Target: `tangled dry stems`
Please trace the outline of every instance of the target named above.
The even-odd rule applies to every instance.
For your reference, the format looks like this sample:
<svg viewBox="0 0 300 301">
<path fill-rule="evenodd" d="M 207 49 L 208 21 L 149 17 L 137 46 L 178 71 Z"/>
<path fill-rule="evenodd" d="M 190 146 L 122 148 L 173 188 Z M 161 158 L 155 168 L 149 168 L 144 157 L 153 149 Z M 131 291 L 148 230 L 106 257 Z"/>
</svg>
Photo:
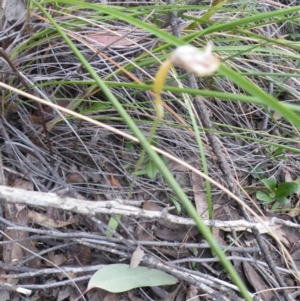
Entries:
<svg viewBox="0 0 300 301">
<path fill-rule="evenodd" d="M 40 123 L 35 121 L 35 105 L 23 98 L 11 93 L 5 93 L 5 103 L 17 107 L 16 111 L 10 109 L 3 112 L 2 157 L 4 171 L 12 177 L 32 182 L 36 190 L 44 192 L 55 191 L 68 187 L 77 198 L 96 200 L 124 198 L 128 192 L 132 172 L 141 151 L 138 144 L 128 145 L 123 138 L 84 122 L 61 115 L 57 111 L 45 109 L 45 117 L 52 126 L 50 133 L 55 165 L 51 165 L 47 144 L 41 133 Z M 45 20 L 36 12 L 31 18 L 31 32 L 27 36 L 24 25 L 22 30 L 15 34 L 6 51 L 29 84 L 35 85 L 34 92 L 40 97 L 61 105 L 77 100 L 74 109 L 129 133 L 128 129 L 102 94 L 88 82 L 84 85 L 79 82 L 91 80 L 89 74 L 81 68 L 75 56 Z M 283 182 L 288 171 L 292 179 L 298 178 L 300 173 L 299 154 L 289 153 L 286 160 L 274 160 L 265 144 L 259 140 L 267 140 L 280 144 L 294 144 L 284 138 L 295 138 L 297 133 L 293 127 L 281 118 L 276 120 L 266 116 L 266 110 L 254 104 L 232 102 L 215 99 L 203 99 L 210 112 L 210 117 L 216 131 L 223 131 L 217 137 L 221 144 L 224 155 L 241 187 L 258 185 L 251 180 L 251 169 L 261 167 L 264 171 L 264 178 L 273 175 Z M 144 66 L 141 62 L 134 63 L 129 72 L 142 82 L 151 83 L 159 62 L 159 54 L 152 54 L 151 50 L 157 47 L 160 41 L 143 30 L 133 28 L 119 21 L 99 20 L 89 12 L 73 11 L 72 14 L 57 13 L 56 20 L 59 24 L 69 23 L 67 31 L 76 45 L 103 79 L 123 83 L 133 82 L 129 75 L 118 72 L 119 67 L 130 63 L 145 52 L 158 64 Z M 271 74 L 295 73 L 294 51 L 276 44 L 249 50 L 248 45 L 256 40 L 245 35 L 244 39 L 239 35 L 219 33 L 212 35 L 218 55 L 232 68 L 246 73 L 249 79 L 283 101 L 299 104 L 299 77 L 275 76 Z M 197 143 L 189 128 L 178 122 L 178 117 L 168 111 L 157 133 L 157 143 L 158 147 L 192 164 L 200 162 Z M 152 105 L 152 98 L 148 91 L 124 87 L 112 87 L 112 91 L 139 125 L 144 134 L 148 133 L 155 115 Z M 159 174 L 154 182 L 146 177 L 138 177 L 135 190 L 137 199 L 142 200 L 150 199 L 164 207 L 172 204 L 170 199 L 175 198 Z M 240 94 L 240 90 L 225 78 L 216 78 L 197 81 L 201 89 L 215 90 Z M 185 105 L 181 100 L 181 95 L 165 91 L 163 100 L 190 126 L 190 120 Z M 190 171 L 168 162 L 169 168 L 191 198 L 194 197 Z M 103 34 L 108 36 L 117 32 L 120 36 L 130 32 L 126 37 L 127 46 L 115 45 L 101 51 L 101 47 L 95 39 L 95 35 Z M 124 236 L 117 235 L 117 245 L 101 248 L 102 252 L 112 253 L 128 259 L 126 252 L 132 251 L 134 242 L 129 243 L 129 247 L 123 247 L 125 237 L 131 236 L 124 226 L 122 231 Z M 251 29 L 255 33 L 270 38 L 285 36 L 286 23 L 276 23 Z M 225 185 L 224 180 L 216 164 L 204 132 L 201 138 L 205 144 L 206 156 L 211 177 Z M 3 81 L 22 89 L 22 85 L 12 75 L 8 65 L 2 61 Z M 54 248 L 66 249 L 64 244 L 57 246 L 54 241 L 56 235 L 41 233 L 40 239 L 46 239 L 44 254 Z M 105 232 L 105 223 L 101 216 L 100 226 L 93 219 L 85 230 Z M 213 18 L 239 19 L 242 13 L 222 12 Z M 99 251 L 98 244 L 74 240 L 74 242 Z M 213 187 L 213 200 L 222 199 L 222 191 Z M 261 4 L 260 10 L 279 9 L 267 2 Z M 133 229 L 138 220 L 126 219 L 125 223 Z M 17 48 L 27 39 L 34 47 Z M 171 73 L 168 85 L 176 85 L 175 75 Z M 244 135 L 244 138 L 237 138 L 223 133 Z M 239 39 L 239 50 L 235 51 L 235 39 Z M 42 38 L 34 38 L 37 33 L 43 31 Z M 105 262 L 102 254 L 100 261 Z M 112 179 L 117 179 L 117 186 Z M 183 77 L 182 84 L 187 83 Z"/>
</svg>

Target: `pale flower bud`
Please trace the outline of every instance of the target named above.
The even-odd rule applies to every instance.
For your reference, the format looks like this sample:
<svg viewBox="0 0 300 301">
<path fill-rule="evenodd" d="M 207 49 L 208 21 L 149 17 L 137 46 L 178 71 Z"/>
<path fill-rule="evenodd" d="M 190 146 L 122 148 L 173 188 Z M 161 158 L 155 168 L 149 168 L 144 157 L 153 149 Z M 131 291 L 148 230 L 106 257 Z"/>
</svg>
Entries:
<svg viewBox="0 0 300 301">
<path fill-rule="evenodd" d="M 219 59 L 212 54 L 212 46 L 209 42 L 204 52 L 199 51 L 196 47 L 190 45 L 186 45 L 180 46 L 174 51 L 171 57 L 171 60 L 174 65 L 182 68 L 189 72 L 190 72 L 197 76 L 206 76 L 211 75 L 218 70 L 220 62 Z"/>
</svg>

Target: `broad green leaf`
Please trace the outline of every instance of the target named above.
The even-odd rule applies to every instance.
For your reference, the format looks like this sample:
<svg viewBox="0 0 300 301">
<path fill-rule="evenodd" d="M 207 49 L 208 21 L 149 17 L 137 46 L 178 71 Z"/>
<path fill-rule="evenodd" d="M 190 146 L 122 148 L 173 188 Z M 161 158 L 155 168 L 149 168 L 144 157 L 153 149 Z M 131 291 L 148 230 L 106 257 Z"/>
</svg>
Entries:
<svg viewBox="0 0 300 301">
<path fill-rule="evenodd" d="M 274 176 L 271 177 L 267 179 L 262 179 L 261 181 L 266 187 L 266 189 L 267 187 L 269 191 L 274 191 L 276 187 L 276 180 Z"/>
<path fill-rule="evenodd" d="M 264 192 L 259 190 L 258 192 L 257 190 L 256 197 L 257 199 L 264 202 L 268 203 L 273 201 L 273 200 L 268 194 Z"/>
<path fill-rule="evenodd" d="M 146 172 L 148 177 L 152 180 L 154 180 L 157 174 L 158 170 L 154 162 L 153 161 L 149 161 L 146 167 Z"/>
<path fill-rule="evenodd" d="M 275 193 L 277 199 L 278 198 L 283 198 L 288 196 L 294 193 L 298 190 L 298 184 L 297 184 L 293 182 L 284 182 L 279 185 Z"/>
<path fill-rule="evenodd" d="M 108 265 L 101 269 L 96 272 L 91 278 L 88 284 L 88 289 L 96 287 L 100 288 L 113 293 L 118 293 L 130 290 L 135 288 L 142 287 L 157 286 L 168 285 L 172 285 L 177 283 L 177 279 L 174 277 L 161 271 L 155 269 L 151 269 L 144 267 L 139 267 L 139 266 L 134 269 L 130 269 L 129 265 L 125 264 L 111 264 L 113 265 Z"/>
</svg>

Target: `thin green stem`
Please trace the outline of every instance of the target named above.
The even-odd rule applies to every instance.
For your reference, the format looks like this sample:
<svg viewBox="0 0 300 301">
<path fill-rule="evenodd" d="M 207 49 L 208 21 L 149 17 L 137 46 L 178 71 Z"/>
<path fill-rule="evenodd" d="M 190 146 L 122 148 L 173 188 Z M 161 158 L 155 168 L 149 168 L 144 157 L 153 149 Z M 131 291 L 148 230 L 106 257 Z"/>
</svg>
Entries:
<svg viewBox="0 0 300 301">
<path fill-rule="evenodd" d="M 191 202 L 170 172 L 163 161 L 154 150 L 125 110 L 120 103 L 101 79 L 97 73 L 88 62 L 82 54 L 69 38 L 65 32 L 55 21 L 47 11 L 42 4 L 43 3 L 36 0 L 31 0 L 34 5 L 39 8 L 56 29 L 92 77 L 111 103 L 140 142 L 143 148 L 145 148 L 150 158 L 156 165 L 159 170 L 168 183 L 171 188 L 183 204 L 190 217 L 194 219 L 196 226 L 210 245 L 213 251 L 220 260 L 233 281 L 239 288 L 242 296 L 248 301 L 253 301 L 245 285 L 222 250 L 197 212 Z M 109 9 L 103 5 L 90 7 L 92 8 L 96 8 L 106 13 L 116 16 L 117 10 Z M 84 2 L 79 1 L 75 4 L 81 3 L 81 7 L 89 4 Z M 64 1 L 73 5 L 74 1 Z M 120 13 L 121 18 L 124 18 L 124 14 Z M 140 26 L 139 22 L 135 25 Z"/>
<path fill-rule="evenodd" d="M 133 190 L 135 181 L 137 176 L 137 173 L 144 160 L 146 152 L 145 148 L 143 148 L 139 159 L 132 174 L 132 181 L 130 187 L 128 196 L 131 197 L 132 197 Z M 160 119 L 157 117 L 154 121 L 147 140 L 151 144 L 153 137 L 159 124 L 161 119 Z"/>
</svg>

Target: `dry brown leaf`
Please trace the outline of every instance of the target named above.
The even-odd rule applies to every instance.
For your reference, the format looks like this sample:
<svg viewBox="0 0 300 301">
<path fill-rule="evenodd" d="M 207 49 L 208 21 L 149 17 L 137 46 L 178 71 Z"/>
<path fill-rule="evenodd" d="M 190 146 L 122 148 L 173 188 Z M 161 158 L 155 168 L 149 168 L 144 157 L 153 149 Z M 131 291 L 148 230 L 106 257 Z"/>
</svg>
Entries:
<svg viewBox="0 0 300 301">
<path fill-rule="evenodd" d="M 271 232 L 265 231 L 265 233 L 267 233 L 276 239 L 277 239 L 283 243 L 288 249 L 294 244 L 298 242 L 300 238 L 300 234 L 298 229 L 289 227 L 284 225 L 275 225 L 270 227 L 273 231 Z M 263 217 L 261 216 L 260 218 L 265 221 L 269 220 L 273 216 L 267 217 Z M 253 220 L 256 220 L 255 216 Z"/>
<path fill-rule="evenodd" d="M 153 241 L 154 239 L 151 229 L 151 222 L 149 222 L 149 219 L 144 218 L 140 218 L 135 230 L 134 235 L 138 241 Z M 151 202 L 146 201 L 146 202 L 143 203 L 143 209 L 146 210 L 153 210 L 151 209 L 152 207 Z"/>
<path fill-rule="evenodd" d="M 101 289 L 97 289 L 95 290 L 90 290 L 85 294 L 87 298 L 87 300 L 91 301 L 95 301 L 104 300 L 105 296 L 108 294 L 110 294 L 106 291 Z"/>
<path fill-rule="evenodd" d="M 282 117 L 282 115 L 277 112 L 274 112 L 273 117 L 276 121 L 280 120 Z"/>
<path fill-rule="evenodd" d="M 24 209 L 26 208 L 26 205 L 22 204 L 15 204 L 16 210 L 17 210 L 16 214 L 16 218 L 17 218 L 19 213 Z"/>
<path fill-rule="evenodd" d="M 277 295 L 273 292 L 275 291 L 270 291 L 264 280 L 249 263 L 244 261 L 243 264 L 244 272 L 246 276 L 247 279 L 252 286 L 255 290 L 256 293 L 259 293 L 259 296 L 265 301 L 269 301 L 278 300 Z M 269 290 L 268 291 L 264 291 L 264 290 Z M 261 293 L 258 292 L 262 291 Z"/>
<path fill-rule="evenodd" d="M 4 244 L 3 247 L 3 259 L 4 263 L 9 264 L 13 264 L 17 265 L 18 261 L 23 259 L 23 251 L 21 245 L 20 245 L 16 243 L 11 243 L 13 244 Z M 29 234 L 24 231 L 20 231 L 12 230 L 5 229 L 5 234 L 9 237 L 5 237 L 4 240 L 8 241 L 9 240 L 14 240 L 18 239 L 27 238 Z M 5 218 L 8 220 L 12 221 L 16 221 L 16 217 L 17 213 L 16 207 L 12 204 L 6 204 L 5 207 Z M 21 220 L 22 216 L 20 213 L 20 218 Z"/>
<path fill-rule="evenodd" d="M 194 172 L 192 172 L 192 185 L 194 196 L 195 205 L 198 213 L 203 219 L 207 219 L 209 218 L 207 201 L 206 194 L 204 190 L 203 178 Z M 195 167 L 197 166 L 192 166 Z"/>
<path fill-rule="evenodd" d="M 128 298 L 132 301 L 144 301 L 144 299 L 139 298 L 134 295 L 134 290 L 130 290 L 129 292 L 128 290 L 127 296 L 128 294 Z"/>
<path fill-rule="evenodd" d="M 71 287 L 72 289 L 71 285 L 63 285 L 65 286 L 61 286 L 63 287 L 59 289 L 58 295 L 56 299 L 56 301 L 68 300 L 66 299 L 69 297 L 71 293 Z"/>
<path fill-rule="evenodd" d="M 300 270 L 300 248 L 295 251 L 294 252 L 291 256 L 295 263 L 298 270 Z"/>
<path fill-rule="evenodd" d="M 176 289 L 172 292 L 171 293 L 167 293 L 164 298 L 159 301 L 174 301 L 175 297 L 179 294 L 178 293 L 183 291 L 184 290 L 179 290 L 179 289 L 181 286 L 181 284 L 179 284 Z"/>
<path fill-rule="evenodd" d="M 108 293 L 103 300 L 104 301 L 119 301 L 119 299 L 117 295 L 118 294 L 112 293 Z"/>
<path fill-rule="evenodd" d="M 169 161 L 167 165 L 169 167 L 168 168 L 175 178 L 179 185 L 183 188 L 189 187 L 189 189 L 191 185 L 190 174 L 189 170 L 187 167 L 183 166 L 179 163 L 174 161 Z M 191 162 L 191 158 L 184 158 L 186 162 Z M 194 159 L 197 160 L 199 159 Z"/>
<path fill-rule="evenodd" d="M 38 253 L 37 249 L 28 240 L 23 242 L 7 244 L 3 244 L 3 261 L 8 264 L 12 264 L 16 265 L 20 260 L 24 260 L 27 257 L 32 255 L 32 253 Z M 28 226 L 26 209 L 19 210 L 16 205 L 10 204 L 5 204 L 5 218 L 10 221 L 23 226 Z M 5 229 L 4 233 L 8 236 L 3 239 L 6 240 L 18 240 L 26 238 L 29 236 L 28 232 L 17 230 L 9 229 Z M 26 266 L 34 268 L 39 268 L 41 264 L 40 259 L 36 257 L 29 262 Z"/>
<path fill-rule="evenodd" d="M 15 188 L 23 189 L 29 191 L 33 191 L 34 189 L 33 183 L 29 181 L 22 179 L 15 179 L 11 186 Z"/>
<path fill-rule="evenodd" d="M 270 235 L 275 238 L 280 240 L 287 248 L 289 248 L 291 244 L 299 239 L 299 234 L 296 234 L 294 230 L 285 226 L 279 225 L 274 225 L 272 226 L 267 227 L 269 228 L 262 227 L 258 229 L 261 234 L 265 233 Z M 223 208 L 217 208 L 219 209 L 214 211 L 214 217 L 217 219 L 224 220 L 225 217 L 226 219 L 226 214 L 223 214 Z M 255 216 L 254 215 L 253 220 L 256 222 L 260 224 L 262 219 L 262 221 L 269 221 L 273 216 L 268 217 L 266 216 L 260 216 L 259 219 Z M 245 219 L 237 214 L 239 213 L 234 213 L 234 211 L 232 211 L 231 213 L 230 211 L 231 219 L 234 220 L 242 220 Z M 252 233 L 252 230 L 248 228 L 244 227 L 240 226 L 242 227 L 234 227 L 235 231 L 245 231 L 251 233 Z M 224 231 L 229 232 L 231 231 L 230 227 L 220 227 L 219 229 Z M 300 231 L 296 231 L 297 233 Z"/>
<path fill-rule="evenodd" d="M 218 243 L 220 245 L 225 245 L 227 244 L 224 238 L 224 232 L 221 230 L 217 228 L 213 228 L 213 235 L 215 239 Z"/>
<path fill-rule="evenodd" d="M 174 301 L 180 301 L 185 300 L 185 289 L 180 289 L 179 291 L 178 289 L 178 294 L 176 294 L 175 299 Z"/>
<path fill-rule="evenodd" d="M 78 184 L 85 183 L 87 182 L 85 178 L 80 173 L 76 172 L 72 173 L 69 173 L 66 178 L 66 183 Z"/>
<path fill-rule="evenodd" d="M 298 194 L 300 194 L 299 192 L 297 193 L 299 200 L 296 204 L 294 208 L 289 211 L 287 215 L 291 217 L 295 217 L 299 215 L 300 213 L 300 199 Z"/>
<path fill-rule="evenodd" d="M 139 245 L 138 245 L 136 249 L 132 255 L 130 263 L 130 268 L 133 269 L 137 267 L 140 263 L 145 253 L 144 250 L 141 249 Z"/>
<path fill-rule="evenodd" d="M 169 241 L 185 241 L 189 239 L 189 238 L 199 234 L 199 233 L 198 229 L 194 226 L 189 226 L 181 224 L 177 224 L 161 219 L 155 223 L 152 227 L 153 234 L 161 239 L 163 239 Z"/>
<path fill-rule="evenodd" d="M 40 224 L 38 225 L 56 228 L 60 228 L 63 227 L 73 224 L 80 222 L 78 221 L 80 220 L 76 217 L 71 217 L 73 218 L 67 221 L 55 220 L 53 218 L 43 214 L 41 214 L 37 212 L 29 210 L 28 213 L 28 219 L 33 223 Z"/>
<path fill-rule="evenodd" d="M 116 35 L 112 35 L 96 34 L 86 36 L 90 39 L 104 46 L 106 46 L 112 44 L 112 46 L 129 46 L 133 45 L 139 41 L 137 39 L 133 40 L 131 40 L 125 37 L 120 39 L 120 36 Z"/>
<path fill-rule="evenodd" d="M 162 207 L 158 205 L 153 202 L 149 201 L 147 201 L 143 203 L 143 208 L 144 210 L 155 211 L 161 211 L 163 208 Z"/>
<path fill-rule="evenodd" d="M 3 261 L 8 264 L 18 264 L 19 260 L 23 260 L 27 257 L 32 255 L 32 253 L 37 253 L 38 251 L 30 241 L 23 241 L 25 242 L 6 244 L 3 247 Z M 28 226 L 28 219 L 26 207 L 25 205 L 21 205 L 5 204 L 5 218 L 10 221 L 23 226 Z M 8 236 L 5 236 L 4 240 L 17 240 L 24 239 L 29 237 L 29 233 L 24 231 L 8 229 L 5 228 L 5 234 Z M 22 179 L 12 179 L 11 184 L 13 187 L 22 189 L 32 191 L 34 187 L 32 182 Z M 39 268 L 41 264 L 40 258 L 36 257 L 27 264 L 28 267 Z"/>
<path fill-rule="evenodd" d="M 186 301 L 200 301 L 198 294 L 198 290 L 195 286 L 191 285 L 190 285 L 188 290 L 187 292 Z"/>
<path fill-rule="evenodd" d="M 177 259 L 185 258 L 191 256 L 191 251 L 190 253 L 189 249 L 183 248 L 184 247 L 177 249 L 179 248 L 170 249 L 172 248 L 163 247 L 159 247 L 156 249 L 158 249 L 160 253 L 165 255 L 170 256 Z"/>
<path fill-rule="evenodd" d="M 285 182 L 293 182 L 292 176 L 291 175 L 288 169 L 283 167 L 282 169 L 285 175 Z"/>
<path fill-rule="evenodd" d="M 295 228 L 287 227 L 289 226 L 282 225 L 282 227 L 278 230 L 280 231 L 276 231 L 276 237 L 278 237 L 280 241 L 284 243 L 286 247 L 287 248 L 289 249 L 296 245 L 297 245 L 300 240 L 300 233 L 299 229 Z"/>
<path fill-rule="evenodd" d="M 84 282 L 80 282 L 80 281 L 76 283 L 76 286 L 78 287 L 72 286 L 71 285 L 70 294 L 70 299 L 69 297 L 68 301 L 78 301 L 79 293 L 79 291 L 84 292 L 86 289 L 86 284 Z M 99 299 L 97 300 L 101 300 L 103 299 Z"/>
<path fill-rule="evenodd" d="M 116 180 L 116 178 L 112 175 L 111 174 L 110 179 L 111 185 L 115 187 L 121 188 L 123 186 L 118 182 L 120 181 Z"/>
<path fill-rule="evenodd" d="M 148 219 L 144 218 L 145 219 L 140 219 L 138 223 L 134 232 L 134 237 L 135 237 L 137 241 L 153 241 L 154 239 L 151 229 L 151 225 Z"/>
<path fill-rule="evenodd" d="M 60 266 L 66 262 L 66 256 L 65 258 L 64 254 L 56 254 L 52 251 L 48 253 L 49 259 L 49 260 L 57 266 Z"/>
<path fill-rule="evenodd" d="M 28 116 L 30 120 L 33 124 L 42 124 L 42 118 L 38 116 L 31 114 Z"/>
<path fill-rule="evenodd" d="M 67 257 L 68 259 L 67 264 L 70 265 L 74 264 L 74 263 L 78 265 L 89 265 L 92 259 L 92 252 L 89 246 L 77 245 L 67 250 Z"/>
<path fill-rule="evenodd" d="M 18 112 L 19 108 L 19 106 L 15 104 L 10 104 L 8 110 L 9 108 L 9 112 L 16 113 Z"/>
</svg>

